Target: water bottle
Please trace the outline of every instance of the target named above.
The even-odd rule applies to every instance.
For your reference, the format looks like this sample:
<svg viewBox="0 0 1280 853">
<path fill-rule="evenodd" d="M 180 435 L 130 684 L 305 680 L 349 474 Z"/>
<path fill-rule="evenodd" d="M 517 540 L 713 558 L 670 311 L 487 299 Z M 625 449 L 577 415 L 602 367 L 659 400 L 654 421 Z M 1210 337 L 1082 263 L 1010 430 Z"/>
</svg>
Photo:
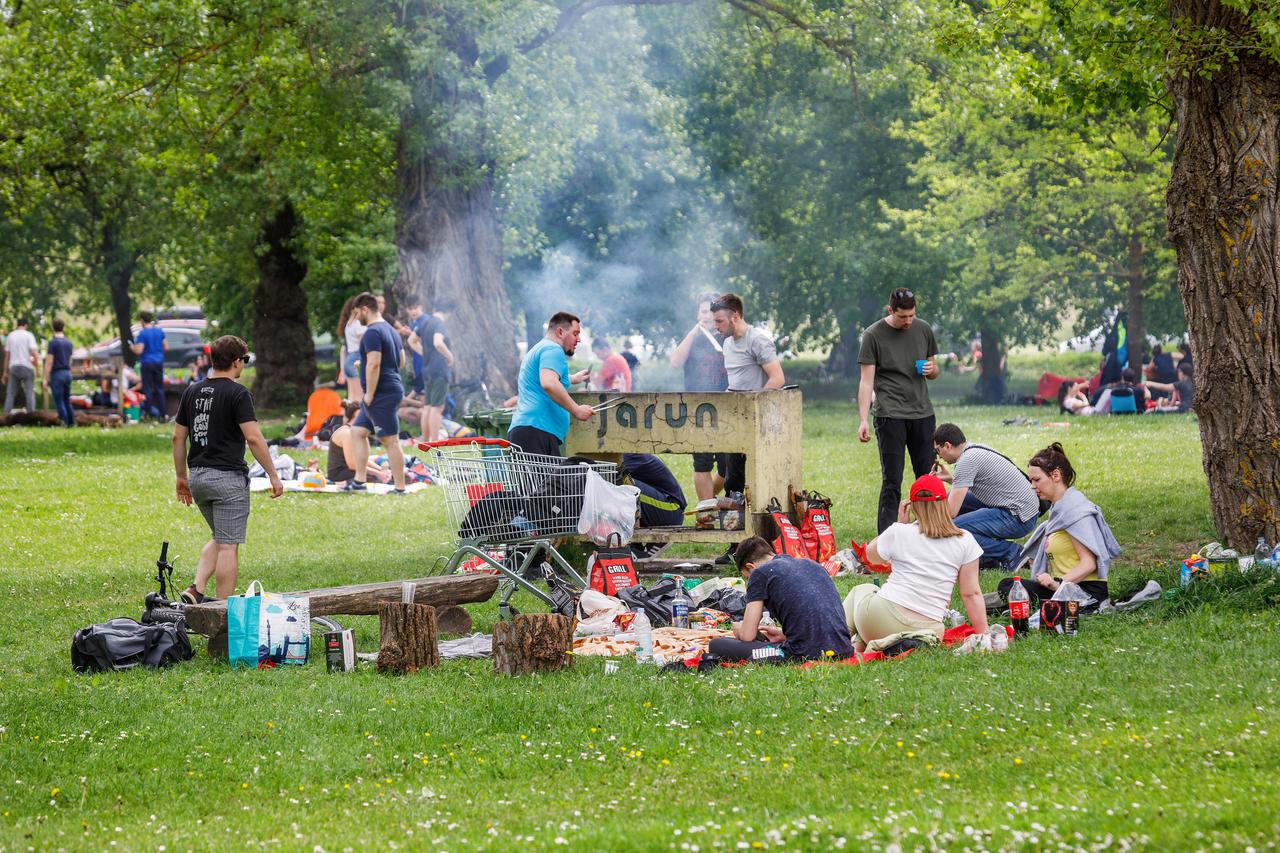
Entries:
<svg viewBox="0 0 1280 853">
<path fill-rule="evenodd" d="M 1008 603 L 1012 625 L 1017 635 L 1027 635 L 1029 628 L 1030 604 L 1028 593 L 1022 583 L 1020 576 L 1013 576 L 1013 583 L 1008 592 Z"/>
<path fill-rule="evenodd" d="M 638 641 L 639 645 L 636 651 L 637 661 L 647 662 L 653 658 L 653 640 L 652 625 L 644 609 L 640 609 L 632 623 L 631 630 Z"/>
<path fill-rule="evenodd" d="M 1264 536 L 1258 536 L 1257 545 L 1254 554 L 1255 561 L 1260 562 L 1269 559 L 1272 555 L 1272 549 L 1268 544 Z"/>
<path fill-rule="evenodd" d="M 676 575 L 675 579 L 677 589 L 671 605 L 673 627 L 686 629 L 690 627 L 689 614 L 692 608 L 692 602 L 684 589 L 682 577 Z"/>
</svg>

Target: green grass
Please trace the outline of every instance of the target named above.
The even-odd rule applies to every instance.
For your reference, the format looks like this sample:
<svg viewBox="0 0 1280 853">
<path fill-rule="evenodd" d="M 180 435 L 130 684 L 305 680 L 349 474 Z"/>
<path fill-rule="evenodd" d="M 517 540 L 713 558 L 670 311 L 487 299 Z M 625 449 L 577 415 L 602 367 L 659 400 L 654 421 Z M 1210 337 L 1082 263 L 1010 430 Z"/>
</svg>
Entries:
<svg viewBox="0 0 1280 853">
<path fill-rule="evenodd" d="M 330 676 L 319 663 L 292 671 L 234 672 L 204 656 L 167 671 L 74 676 L 67 649 L 75 628 L 139 609 L 161 538 L 169 538 L 184 576 L 208 533 L 197 513 L 173 501 L 167 430 L 144 426 L 109 432 L 13 429 L 0 432 L 0 586 L 8 605 L 0 611 L 0 848 L 214 848 L 550 848 L 563 839 L 572 849 L 736 849 L 740 844 L 812 849 L 1137 847 L 1160 849 L 1263 846 L 1277 835 L 1277 660 L 1280 644 L 1274 609 L 1225 609 L 1208 598 L 1193 606 L 1087 619 L 1074 640 L 1032 636 L 1001 656 L 959 658 L 941 650 L 863 667 L 726 670 L 700 676 L 662 674 L 625 662 L 619 674 L 605 676 L 602 660 L 584 659 L 557 676 L 497 679 L 485 662 L 446 663 L 439 671 L 394 679 L 370 670 Z M 1081 472 L 1080 487 L 1103 507 L 1126 551 L 1113 576 L 1118 587 L 1150 576 L 1169 583 L 1172 562 L 1212 535 L 1195 422 L 1186 418 L 1078 419 L 1069 428 L 1003 427 L 1000 420 L 1029 410 L 944 407 L 938 413 L 1020 461 L 1051 439 L 1063 440 Z M 405 577 L 423 572 L 449 547 L 440 494 L 434 491 L 403 500 L 289 494 L 276 501 L 256 495 L 240 577 L 277 589 Z M 857 444 L 849 405 L 818 404 L 805 412 L 806 485 L 835 497 L 834 520 L 841 540 L 872 533 L 879 476 L 874 445 Z M 361 647 L 371 649 L 376 625 L 356 619 Z M 492 603 L 472 608 L 481 628 L 496 618 Z"/>
</svg>

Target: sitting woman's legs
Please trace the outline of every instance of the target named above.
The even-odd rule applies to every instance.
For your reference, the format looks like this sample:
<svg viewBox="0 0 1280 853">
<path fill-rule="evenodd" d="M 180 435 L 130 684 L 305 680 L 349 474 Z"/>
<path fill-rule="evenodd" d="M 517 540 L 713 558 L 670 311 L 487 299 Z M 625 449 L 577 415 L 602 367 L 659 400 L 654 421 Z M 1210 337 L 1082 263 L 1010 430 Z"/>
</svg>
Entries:
<svg viewBox="0 0 1280 853">
<path fill-rule="evenodd" d="M 854 587 L 844 600 L 846 622 L 853 636 L 855 650 L 863 652 L 867 643 L 898 633 L 928 631 L 936 633 L 940 639 L 945 628 L 941 622 L 909 617 L 895 604 L 879 596 L 879 587 L 868 582 Z"/>
</svg>

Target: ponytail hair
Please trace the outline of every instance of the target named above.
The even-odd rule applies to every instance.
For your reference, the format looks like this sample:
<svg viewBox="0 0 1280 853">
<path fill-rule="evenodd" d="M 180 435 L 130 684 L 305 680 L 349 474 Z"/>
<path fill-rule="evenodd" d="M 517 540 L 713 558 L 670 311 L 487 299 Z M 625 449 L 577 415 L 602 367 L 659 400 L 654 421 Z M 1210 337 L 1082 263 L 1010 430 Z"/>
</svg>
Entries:
<svg viewBox="0 0 1280 853">
<path fill-rule="evenodd" d="M 1047 447 L 1037 452 L 1029 461 L 1028 465 L 1039 468 L 1047 474 L 1057 471 L 1061 472 L 1062 482 L 1069 487 L 1074 483 L 1076 473 L 1060 442 L 1055 442 Z"/>
</svg>

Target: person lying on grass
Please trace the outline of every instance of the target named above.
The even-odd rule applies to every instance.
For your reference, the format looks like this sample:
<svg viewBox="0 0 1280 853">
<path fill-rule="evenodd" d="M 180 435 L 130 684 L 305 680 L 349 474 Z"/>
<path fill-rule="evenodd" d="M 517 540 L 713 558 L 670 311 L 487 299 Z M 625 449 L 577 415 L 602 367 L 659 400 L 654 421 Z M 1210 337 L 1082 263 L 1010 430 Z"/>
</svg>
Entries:
<svg viewBox="0 0 1280 853">
<path fill-rule="evenodd" d="M 956 526 L 949 511 L 945 486 L 937 476 L 926 473 L 911 485 L 908 499 L 900 503 L 898 521 L 866 545 L 867 560 L 891 565 L 892 571 L 882 588 L 866 582 L 854 587 L 843 601 L 846 622 L 853 634 L 858 653 L 864 651 L 866 643 L 899 633 L 932 633 L 940 640 L 945 629 L 943 619 L 958 580 L 966 614 L 975 632 L 982 635 L 989 629 L 978 577 L 982 549 L 971 533 Z M 909 521 L 913 513 L 917 521 Z"/>
<path fill-rule="evenodd" d="M 1056 442 L 1036 453 L 1028 463 L 1028 476 L 1039 497 L 1052 503 L 1047 519 L 1030 535 L 1017 561 L 1020 566 L 1029 562 L 1034 580 L 1021 580 L 1033 602 L 1051 598 L 1062 582 L 1073 581 L 1100 604 L 1108 598 L 1107 573 L 1112 560 L 1122 552 L 1099 508 L 1073 486 L 1076 473 L 1061 444 Z M 1014 579 L 1008 578 L 998 584 L 999 595 L 1006 601 Z"/>
<path fill-rule="evenodd" d="M 709 643 L 709 653 L 726 660 L 773 662 L 846 658 L 854 652 L 841 611 L 839 595 L 831 578 L 821 566 L 812 560 L 776 555 L 767 541 L 759 537 L 751 537 L 738 544 L 733 557 L 747 583 L 744 619 L 734 625 L 734 638 L 716 638 Z M 781 627 L 759 626 L 765 608 Z"/>
</svg>

